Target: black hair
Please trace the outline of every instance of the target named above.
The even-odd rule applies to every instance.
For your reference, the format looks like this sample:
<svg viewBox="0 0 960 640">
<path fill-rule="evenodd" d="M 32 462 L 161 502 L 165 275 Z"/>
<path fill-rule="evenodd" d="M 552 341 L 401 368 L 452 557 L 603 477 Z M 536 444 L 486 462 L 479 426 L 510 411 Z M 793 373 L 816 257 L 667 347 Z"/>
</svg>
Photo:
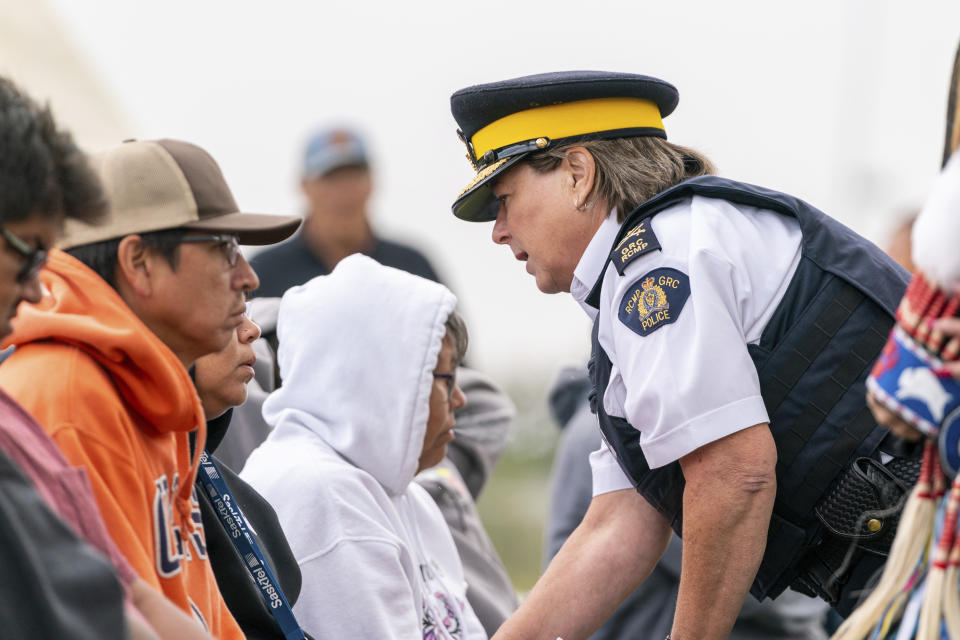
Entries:
<svg viewBox="0 0 960 640">
<path fill-rule="evenodd" d="M 41 107 L 8 79 L 0 76 L 0 223 L 24 220 L 34 216 L 52 219 L 59 215 L 87 222 L 95 222 L 106 211 L 106 199 L 98 178 L 68 132 L 58 128 L 48 106 Z"/>
<path fill-rule="evenodd" d="M 71 248 L 65 251 L 83 263 L 95 272 L 116 290 L 116 271 L 118 263 L 118 249 L 123 237 L 116 238 Z M 188 230 L 184 228 L 175 228 L 139 234 L 144 247 L 159 254 L 164 257 L 174 271 L 177 269 L 179 260 L 179 248 Z"/>
</svg>

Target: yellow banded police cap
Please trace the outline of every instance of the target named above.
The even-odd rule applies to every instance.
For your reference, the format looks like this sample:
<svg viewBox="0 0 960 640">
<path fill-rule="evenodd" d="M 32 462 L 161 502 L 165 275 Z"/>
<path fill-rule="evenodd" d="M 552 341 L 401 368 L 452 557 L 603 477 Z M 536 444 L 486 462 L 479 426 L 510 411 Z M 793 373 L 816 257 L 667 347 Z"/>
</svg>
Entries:
<svg viewBox="0 0 960 640">
<path fill-rule="evenodd" d="M 678 92 L 671 84 L 655 78 L 635 74 L 594 71 L 568 71 L 534 75 L 465 88 L 451 95 L 451 108 L 458 125 L 458 134 L 466 146 L 468 158 L 478 173 L 461 192 L 452 206 L 454 215 L 469 221 L 488 221 L 496 218 L 497 210 L 490 184 L 492 179 L 531 153 L 543 150 L 559 143 L 579 140 L 647 136 L 667 137 L 661 120 L 673 111 L 678 101 Z"/>
</svg>

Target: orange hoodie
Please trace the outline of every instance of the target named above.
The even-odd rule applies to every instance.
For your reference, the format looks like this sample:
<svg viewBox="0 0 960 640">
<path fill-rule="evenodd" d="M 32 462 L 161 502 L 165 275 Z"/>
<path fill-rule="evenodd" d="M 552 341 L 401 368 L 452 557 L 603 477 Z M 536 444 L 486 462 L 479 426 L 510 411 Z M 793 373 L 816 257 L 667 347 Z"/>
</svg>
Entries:
<svg viewBox="0 0 960 640">
<path fill-rule="evenodd" d="M 206 436 L 203 410 L 189 375 L 177 357 L 137 318 L 112 287 L 83 264 L 65 253 L 54 251 L 40 277 L 46 291 L 39 305 L 21 304 L 13 332 L 3 346 L 18 345 L 15 352 L 0 368 L 0 386 L 29 411 L 52 437 L 72 464 L 86 468 L 109 533 L 140 576 L 186 611 L 201 619 L 215 637 L 232 640 L 244 637 L 222 599 L 206 554 L 205 539 L 193 485 L 200 456 L 190 457 L 189 432 L 197 430 L 197 453 L 202 451 Z"/>
</svg>

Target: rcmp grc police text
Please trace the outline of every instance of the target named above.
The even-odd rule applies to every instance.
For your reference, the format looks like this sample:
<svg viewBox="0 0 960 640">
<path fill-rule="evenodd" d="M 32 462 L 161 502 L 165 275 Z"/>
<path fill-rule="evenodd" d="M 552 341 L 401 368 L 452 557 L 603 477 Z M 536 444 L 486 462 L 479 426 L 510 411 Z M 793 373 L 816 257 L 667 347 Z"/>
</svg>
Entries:
<svg viewBox="0 0 960 640">
<path fill-rule="evenodd" d="M 638 280 L 628 289 L 621 302 L 619 316 L 621 322 L 639 335 L 644 336 L 664 325 L 675 322 L 690 292 L 688 276 L 677 270 L 670 268 L 661 268 L 650 272 Z"/>
</svg>

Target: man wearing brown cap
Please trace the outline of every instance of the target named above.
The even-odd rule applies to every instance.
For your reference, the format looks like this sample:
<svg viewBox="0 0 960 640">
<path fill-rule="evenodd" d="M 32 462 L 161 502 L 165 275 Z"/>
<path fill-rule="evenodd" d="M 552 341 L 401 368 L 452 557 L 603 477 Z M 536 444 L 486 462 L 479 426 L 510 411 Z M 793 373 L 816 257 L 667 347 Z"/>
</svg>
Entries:
<svg viewBox="0 0 960 640">
<path fill-rule="evenodd" d="M 44 429 L 0 388 L 0 563 L 5 567 L 0 624 L 3 638 L 48 638 L 140 640 L 197 640 L 210 638 L 187 614 L 181 611 L 137 575 L 108 535 L 84 470 L 71 467 Z M 64 219 L 97 220 L 106 205 L 100 183 L 68 131 L 58 125 L 48 107 L 41 107 L 8 79 L 0 76 L 0 231 L 0 338 L 9 335 L 20 301 L 37 302 L 43 296 L 38 273 L 47 259 L 47 249 L 61 233 Z"/>
<path fill-rule="evenodd" d="M 21 309 L 21 319 L 8 343 L 18 347 L 0 371 L 0 384 L 42 423 L 72 464 L 86 468 L 110 534 L 138 574 L 220 638 L 243 638 L 243 634 L 224 604 L 209 564 L 194 482 L 206 434 L 204 415 L 187 371 L 197 358 L 224 348 L 243 319 L 245 292 L 257 288 L 258 279 L 239 251 L 239 244 L 270 244 L 288 236 L 298 227 L 298 218 L 240 213 L 216 162 L 202 149 L 184 142 L 165 140 L 148 142 L 130 141 L 92 157 L 111 203 L 106 223 L 97 227 L 68 220 L 61 247 L 68 252 L 53 251 L 40 279 L 45 293 L 40 301 Z M 188 435 L 196 430 L 196 453 L 192 455 Z"/>
</svg>

